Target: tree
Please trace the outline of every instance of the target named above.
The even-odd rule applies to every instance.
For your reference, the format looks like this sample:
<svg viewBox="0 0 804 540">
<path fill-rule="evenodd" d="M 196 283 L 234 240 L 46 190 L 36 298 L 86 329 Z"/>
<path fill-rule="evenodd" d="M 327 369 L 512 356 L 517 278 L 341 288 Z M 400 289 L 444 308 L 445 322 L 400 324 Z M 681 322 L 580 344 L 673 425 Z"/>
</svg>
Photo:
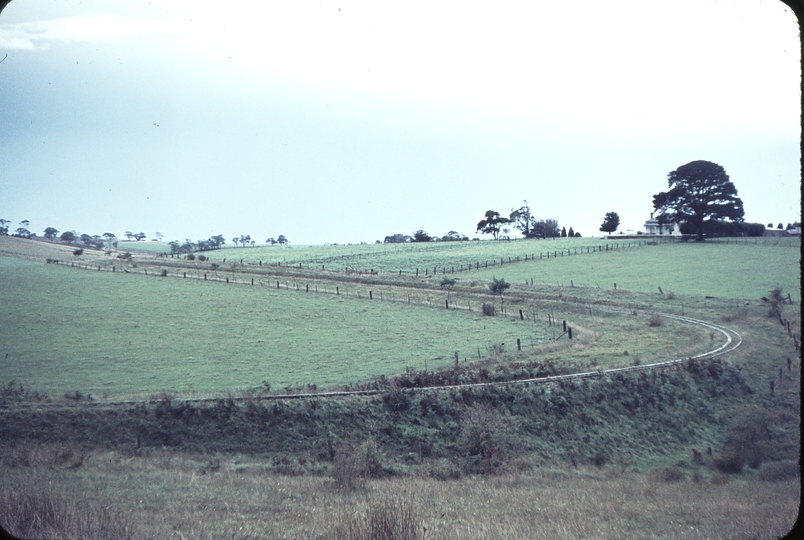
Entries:
<svg viewBox="0 0 804 540">
<path fill-rule="evenodd" d="M 217 249 L 221 247 L 221 246 L 225 244 L 225 240 L 223 236 L 221 235 L 211 236 L 210 241 L 215 249 Z"/>
<path fill-rule="evenodd" d="M 558 228 L 558 221 L 554 219 L 540 219 L 542 220 L 535 221 L 531 230 L 531 238 L 551 238 L 560 236 L 560 232 Z"/>
<path fill-rule="evenodd" d="M 66 231 L 62 233 L 60 237 L 62 241 L 69 243 L 74 243 L 77 239 L 77 234 L 73 231 Z"/>
<path fill-rule="evenodd" d="M 102 235 L 107 245 L 107 247 L 111 248 L 113 246 L 117 247 L 115 245 L 115 244 L 117 240 L 116 235 L 112 234 L 114 233 L 107 232 Z"/>
<path fill-rule="evenodd" d="M 620 224 L 620 220 L 619 215 L 615 212 L 607 212 L 604 217 L 604 221 L 599 229 L 601 232 L 605 232 L 610 234 L 616 231 Z"/>
<path fill-rule="evenodd" d="M 161 242 L 162 241 L 164 236 L 163 233 L 157 231 L 155 234 L 156 238 Z"/>
<path fill-rule="evenodd" d="M 671 221 L 677 222 L 686 221 L 694 225 L 696 229 L 696 241 L 703 241 L 704 223 L 706 219 L 721 219 L 726 218 L 732 221 L 743 222 L 744 212 L 742 200 L 737 195 L 737 191 L 723 167 L 713 162 L 699 160 L 688 163 L 669 173 L 668 182 L 669 191 L 654 195 L 654 208 Z"/>
<path fill-rule="evenodd" d="M 496 277 L 493 277 L 492 281 L 489 285 L 489 289 L 495 294 L 499 295 L 501 299 L 501 310 L 504 309 L 504 294 L 507 289 L 510 288 L 510 283 L 506 282 L 503 277 L 498 280 Z"/>
<path fill-rule="evenodd" d="M 0 219 L 0 236 L 7 236 L 8 234 L 8 224 L 12 221 L 4 219 Z"/>
<path fill-rule="evenodd" d="M 133 232 L 127 231 L 123 234 L 125 235 L 128 241 L 131 241 L 134 236 Z"/>
<path fill-rule="evenodd" d="M 277 239 L 277 242 L 281 245 L 289 244 L 290 242 L 284 235 L 280 235 Z"/>
<path fill-rule="evenodd" d="M 413 233 L 413 242 L 429 242 L 433 239 L 427 232 L 422 229 L 419 229 Z"/>
<path fill-rule="evenodd" d="M 408 243 L 413 241 L 413 238 L 411 236 L 400 234 L 402 233 L 395 233 L 397 234 L 387 236 L 384 238 L 383 243 Z"/>
<path fill-rule="evenodd" d="M 29 238 L 33 235 L 32 234 L 27 228 L 23 227 L 20 227 L 16 229 L 14 236 L 20 237 L 23 238 Z"/>
<path fill-rule="evenodd" d="M 468 237 L 464 236 L 457 232 L 452 230 L 442 237 L 441 236 L 441 241 L 449 242 L 454 241 L 461 241 L 468 240 Z"/>
<path fill-rule="evenodd" d="M 780 223 L 777 225 L 777 229 L 782 230 L 783 230 L 783 225 L 784 224 Z"/>
<path fill-rule="evenodd" d="M 266 243 L 271 245 L 275 245 L 277 242 L 277 240 L 272 237 L 266 239 Z"/>
<path fill-rule="evenodd" d="M 569 238 L 573 238 L 575 237 L 575 233 L 572 226 L 569 229 L 568 233 L 567 233 Z"/>
<path fill-rule="evenodd" d="M 240 239 L 239 237 L 233 237 L 232 239 L 233 243 L 237 246 Z"/>
<path fill-rule="evenodd" d="M 56 238 L 59 232 L 58 230 L 52 227 L 47 227 L 44 231 L 44 237 L 48 239 L 48 240 L 52 240 Z"/>
<path fill-rule="evenodd" d="M 478 231 L 484 234 L 491 234 L 495 240 L 498 239 L 501 225 L 512 222 L 509 218 L 502 217 L 498 212 L 489 209 L 485 214 L 485 219 L 478 222 L 476 231 Z"/>
<path fill-rule="evenodd" d="M 562 238 L 567 237 L 567 232 L 565 227 L 562 227 L 561 232 L 561 236 Z"/>
<path fill-rule="evenodd" d="M 514 224 L 514 228 L 520 230 L 525 238 L 532 238 L 532 230 L 535 220 L 531 213 L 528 202 L 526 199 L 523 206 L 516 210 L 512 209 L 512 210 L 509 216 L 509 221 Z"/>
</svg>

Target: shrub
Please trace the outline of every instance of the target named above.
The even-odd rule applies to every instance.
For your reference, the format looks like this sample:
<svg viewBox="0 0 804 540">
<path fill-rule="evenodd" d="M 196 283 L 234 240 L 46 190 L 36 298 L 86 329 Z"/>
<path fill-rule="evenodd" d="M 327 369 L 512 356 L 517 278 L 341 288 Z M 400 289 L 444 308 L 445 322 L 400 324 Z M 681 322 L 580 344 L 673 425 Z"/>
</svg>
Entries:
<svg viewBox="0 0 804 540">
<path fill-rule="evenodd" d="M 764 464 L 759 471 L 758 476 L 759 480 L 770 482 L 783 481 L 800 477 L 800 467 L 798 463 L 794 461 L 778 461 Z"/>
<path fill-rule="evenodd" d="M 651 327 L 655 327 L 662 326 L 663 322 L 663 318 L 660 315 L 656 314 L 652 314 L 649 320 L 649 321 L 648 325 Z"/>
<path fill-rule="evenodd" d="M 204 255 L 199 255 L 198 258 L 199 261 L 203 261 L 202 262 L 207 260 L 207 257 Z"/>
<path fill-rule="evenodd" d="M 191 253 L 186 256 L 187 260 L 195 260 L 195 255 Z"/>
<path fill-rule="evenodd" d="M 667 483 L 678 482 L 685 480 L 685 476 L 683 472 L 674 466 L 658 469 L 657 469 L 649 473 L 649 479 L 654 481 Z"/>
<path fill-rule="evenodd" d="M 770 413 L 765 409 L 754 409 L 744 414 L 735 421 L 730 430 L 730 434 L 724 446 L 723 454 L 715 463 L 716 468 L 721 472 L 730 473 L 739 473 L 745 464 L 754 469 L 758 469 L 763 460 L 767 458 L 770 450 L 770 432 L 768 426 L 772 421 Z"/>
<path fill-rule="evenodd" d="M 516 452 L 516 428 L 511 419 L 502 415 L 494 409 L 475 407 L 465 409 L 460 422 L 460 430 L 456 443 L 456 447 L 463 457 L 463 469 L 471 473 L 491 474 L 505 471 L 503 466 Z"/>
<path fill-rule="evenodd" d="M 380 477 L 383 472 L 381 461 L 381 451 L 378 445 L 373 439 L 369 439 L 356 449 L 345 447 L 339 449 L 335 456 L 332 474 L 335 484 L 338 488 L 352 491 L 365 487 L 367 479 Z"/>
<path fill-rule="evenodd" d="M 484 316 L 492 316 L 496 315 L 496 310 L 494 305 L 493 304 L 483 303 L 482 306 L 482 312 Z"/>
<path fill-rule="evenodd" d="M 73 255 L 76 256 L 81 256 L 84 252 L 83 248 L 78 248 L 73 251 Z"/>
<path fill-rule="evenodd" d="M 425 537 L 426 531 L 418 511 L 410 501 L 400 500 L 386 500 L 370 507 L 365 513 L 344 513 L 335 527 L 331 537 L 340 540 L 377 540 L 381 539 L 396 540 L 417 540 Z"/>
</svg>

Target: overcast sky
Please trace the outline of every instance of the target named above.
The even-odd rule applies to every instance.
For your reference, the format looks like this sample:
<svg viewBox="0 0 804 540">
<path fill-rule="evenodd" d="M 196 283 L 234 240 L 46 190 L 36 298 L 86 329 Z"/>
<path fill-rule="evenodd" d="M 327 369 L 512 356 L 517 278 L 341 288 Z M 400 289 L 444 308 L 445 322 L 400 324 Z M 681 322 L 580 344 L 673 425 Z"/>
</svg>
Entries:
<svg viewBox="0 0 804 540">
<path fill-rule="evenodd" d="M 587 236 L 596 235 L 607 211 L 619 212 L 622 229 L 640 229 L 652 210 L 652 195 L 667 190 L 667 173 L 693 160 L 709 160 L 724 166 L 744 202 L 746 222 L 800 222 L 800 63 L 797 19 L 783 3 L 773 0 L 588 1 L 562 2 L 314 2 L 73 0 L 43 1 L 13 0 L 0 17 L 0 174 L 0 219 L 27 220 L 38 235 L 48 226 L 83 233 L 163 232 L 167 241 L 248 234 L 258 241 L 284 234 L 294 243 L 366 242 L 422 228 L 439 237 L 452 230 L 474 237 L 477 222 L 489 208 L 506 214 L 528 201 L 536 217 L 553 218 Z"/>
</svg>

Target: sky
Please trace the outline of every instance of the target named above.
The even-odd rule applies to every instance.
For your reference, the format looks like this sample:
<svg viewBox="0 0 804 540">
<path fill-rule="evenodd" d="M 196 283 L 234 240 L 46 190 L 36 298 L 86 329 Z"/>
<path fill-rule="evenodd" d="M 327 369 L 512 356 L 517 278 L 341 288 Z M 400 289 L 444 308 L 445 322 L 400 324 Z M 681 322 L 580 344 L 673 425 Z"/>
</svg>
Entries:
<svg viewBox="0 0 804 540">
<path fill-rule="evenodd" d="M 653 209 L 652 196 L 668 189 L 667 174 L 690 161 L 707 160 L 723 166 L 743 199 L 746 222 L 785 224 L 801 220 L 800 117 L 800 55 L 797 20 L 788 7 L 775 0 L 586 1 L 476 2 L 245 1 L 13 0 L 0 15 L 0 218 L 11 220 L 12 231 L 25 219 L 40 236 L 46 227 L 92 234 L 138 232 L 178 240 L 249 235 L 258 242 L 283 234 L 294 244 L 374 242 L 394 233 L 411 234 L 420 228 L 437 237 L 453 230 L 472 238 L 486 209 L 506 215 L 527 202 L 536 218 L 552 218 L 586 236 L 597 236 L 606 212 L 618 212 L 622 229 L 640 230 Z"/>
</svg>

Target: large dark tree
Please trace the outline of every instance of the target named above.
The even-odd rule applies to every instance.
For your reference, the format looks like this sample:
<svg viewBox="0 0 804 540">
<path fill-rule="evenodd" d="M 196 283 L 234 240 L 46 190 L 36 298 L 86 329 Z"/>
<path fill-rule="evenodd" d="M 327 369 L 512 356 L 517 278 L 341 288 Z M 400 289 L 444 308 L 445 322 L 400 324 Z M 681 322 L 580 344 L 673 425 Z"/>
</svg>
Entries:
<svg viewBox="0 0 804 540">
<path fill-rule="evenodd" d="M 486 234 L 492 234 L 493 238 L 496 240 L 499 234 L 501 225 L 512 222 L 510 219 L 502 216 L 497 212 L 489 209 L 485 214 L 485 219 L 478 222 L 476 231 Z"/>
<path fill-rule="evenodd" d="M 654 195 L 654 208 L 669 220 L 677 222 L 685 221 L 695 226 L 697 234 L 696 241 L 703 241 L 704 223 L 706 219 L 727 219 L 740 222 L 745 218 L 742 200 L 737 195 L 737 191 L 723 167 L 713 162 L 699 160 L 688 163 L 669 173 L 668 180 L 669 191 Z"/>
<path fill-rule="evenodd" d="M 612 233 L 616 231 L 620 224 L 620 220 L 619 215 L 615 212 L 607 212 L 605 216 L 604 221 L 601 226 L 599 230 L 602 232 Z"/>
</svg>

